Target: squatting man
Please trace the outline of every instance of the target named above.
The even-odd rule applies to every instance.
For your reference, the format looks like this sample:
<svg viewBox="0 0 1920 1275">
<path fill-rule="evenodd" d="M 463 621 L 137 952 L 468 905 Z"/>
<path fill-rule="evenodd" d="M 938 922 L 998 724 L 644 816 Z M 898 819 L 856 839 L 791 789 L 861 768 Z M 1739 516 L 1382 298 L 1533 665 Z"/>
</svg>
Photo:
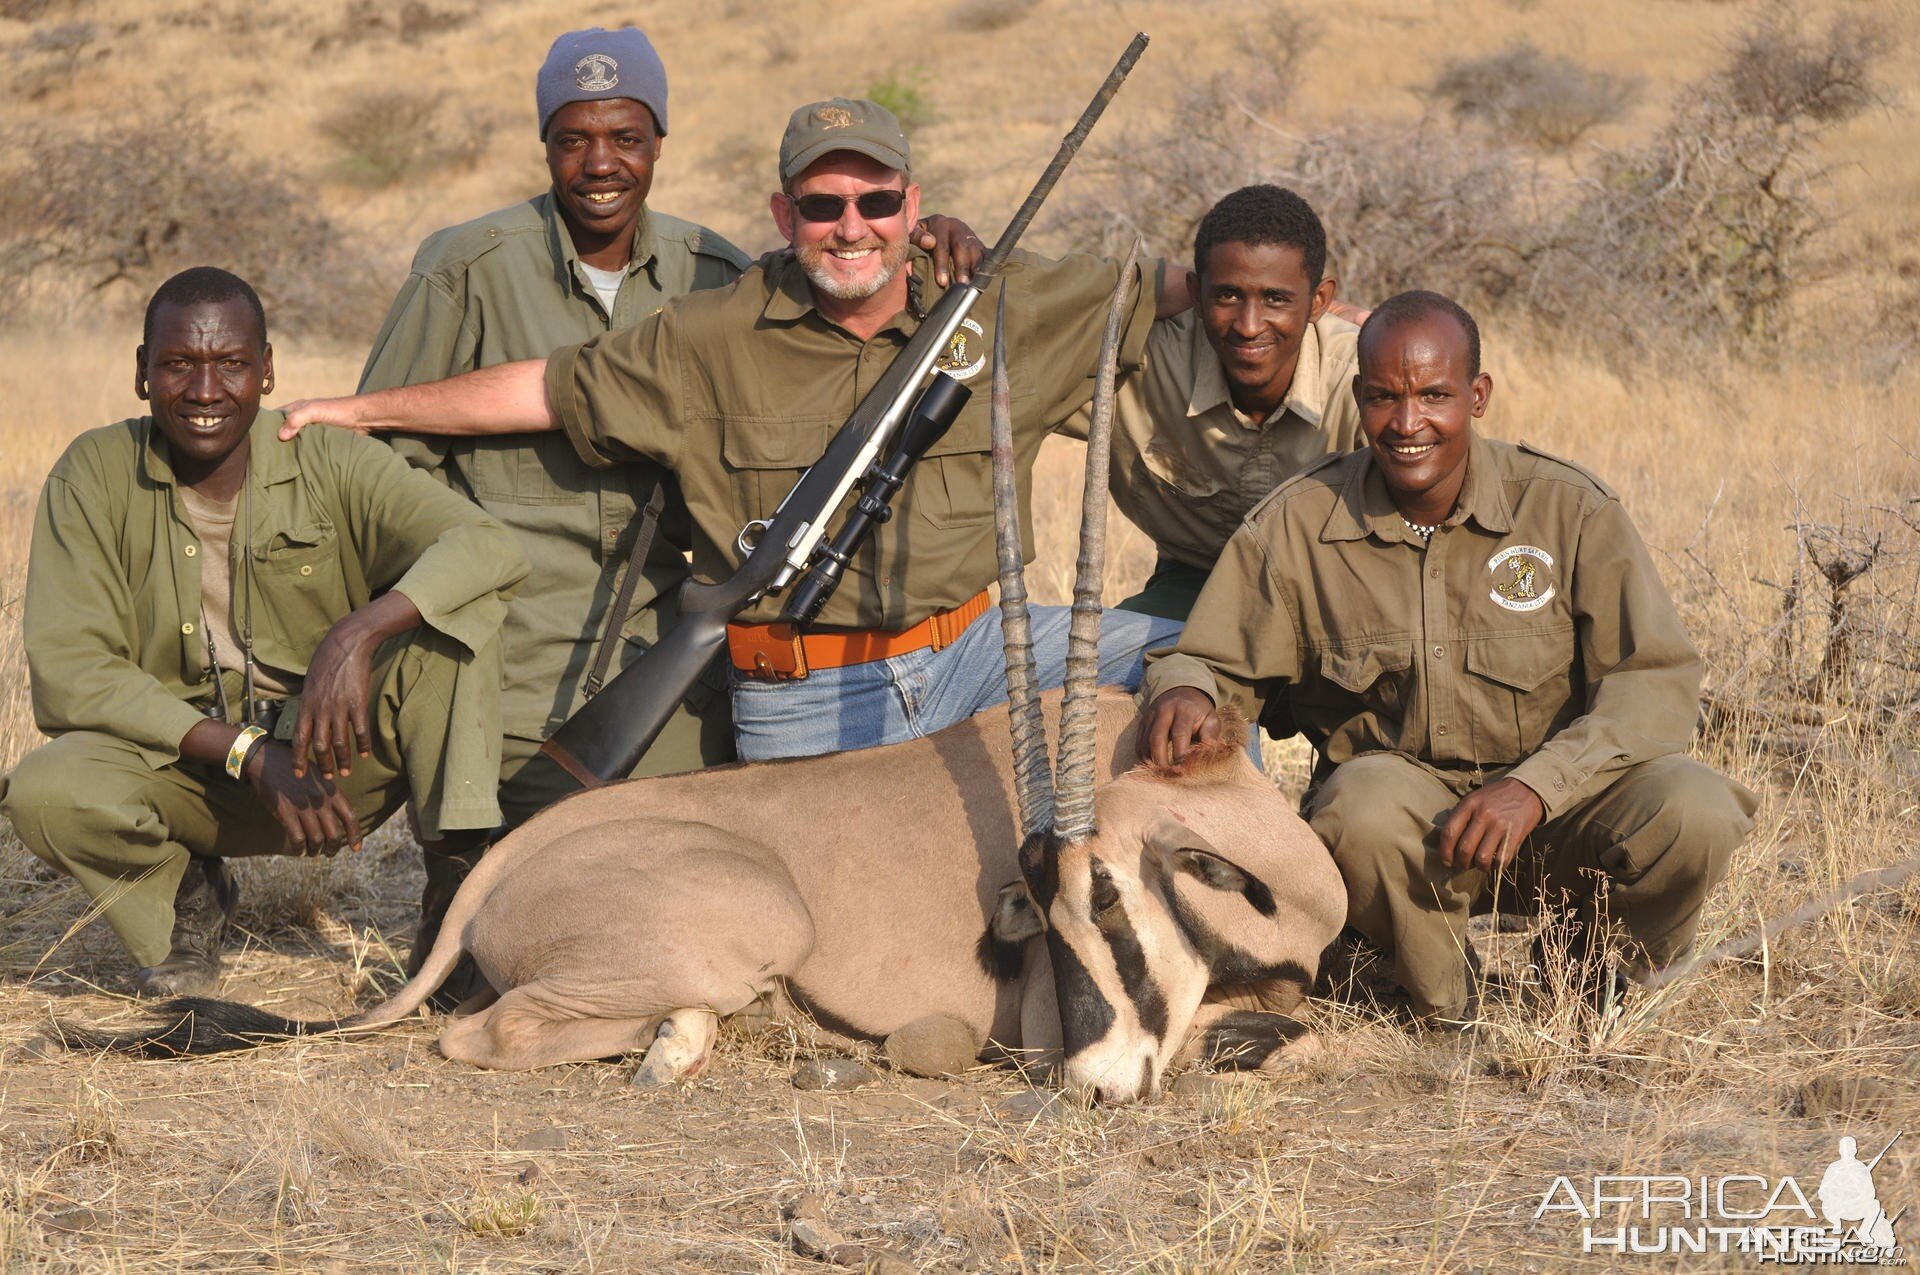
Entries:
<svg viewBox="0 0 1920 1275">
<path fill-rule="evenodd" d="M 1643 975 L 1676 959 L 1693 939 L 1702 902 L 1753 822 L 1754 794 L 1684 754 L 1696 720 L 1700 664 L 1644 545 L 1612 490 L 1582 469 L 1529 448 L 1483 438 L 1473 426 L 1492 394 L 1472 316 L 1435 293 L 1407 292 L 1382 303 L 1360 330 L 1354 391 L 1367 446 L 1308 468 L 1262 501 L 1228 543 L 1175 650 L 1156 652 L 1142 687 L 1149 706 L 1141 750 L 1156 763 L 1175 761 L 1220 730 L 1216 704 L 1231 700 L 1250 715 L 1279 695 L 1319 755 L 1305 813 L 1338 864 L 1348 890 L 1348 922 L 1382 952 L 1423 1019 L 1454 1024 L 1474 1018 L 1477 988 L 1466 920 L 1476 909 L 1525 907 L 1543 897 L 1566 912 L 1576 958 L 1600 942 L 1603 915 L 1624 926 L 1631 974 Z M 1605 1004 L 1617 994 L 1612 974 L 1596 971 L 1587 990 Z"/>
<path fill-rule="evenodd" d="M 281 441 L 281 414 L 259 408 L 274 379 L 266 316 L 254 289 L 228 272 L 201 266 L 169 278 L 149 301 L 134 386 L 152 413 L 81 434 L 50 471 L 35 514 L 23 626 L 37 725 L 52 738 L 0 779 L 0 807 L 31 852 L 81 884 L 138 965 L 133 989 L 144 996 L 208 992 L 217 981 L 221 940 L 238 898 L 222 860 L 232 855 L 335 853 L 410 800 L 423 842 L 498 823 L 500 628 L 507 597 L 528 569 L 511 536 L 479 509 L 373 441 L 332 430 Z"/>
</svg>

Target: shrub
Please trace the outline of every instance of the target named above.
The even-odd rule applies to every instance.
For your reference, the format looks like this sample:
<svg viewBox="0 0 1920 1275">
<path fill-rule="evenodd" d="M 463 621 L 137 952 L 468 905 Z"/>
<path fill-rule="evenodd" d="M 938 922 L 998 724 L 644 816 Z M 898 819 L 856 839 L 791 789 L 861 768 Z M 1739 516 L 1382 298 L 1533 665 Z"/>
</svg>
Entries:
<svg viewBox="0 0 1920 1275">
<path fill-rule="evenodd" d="M 388 186 L 419 170 L 472 162 L 483 148 L 486 126 L 463 113 L 464 132 L 440 124 L 445 98 L 416 90 L 394 88 L 375 91 L 341 104 L 322 118 L 318 130 L 341 150 L 337 174 L 350 183 L 372 187 Z"/>
<path fill-rule="evenodd" d="M 927 95 L 917 72 L 904 72 L 891 75 L 869 86 L 863 96 L 892 112 L 905 130 L 910 131 L 932 123 L 937 119 L 937 115 Z"/>
<path fill-rule="evenodd" d="M 1562 321 L 1585 322 L 1598 309 L 1659 307 L 1666 325 L 1736 341 L 1769 341 L 1785 334 L 1793 296 L 1821 275 L 1817 249 L 1837 219 L 1817 147 L 1831 128 L 1878 100 L 1876 65 L 1890 47 L 1858 20 L 1842 15 L 1819 36 L 1809 36 L 1791 10 L 1770 8 L 1735 41 L 1723 66 L 1683 92 L 1668 121 L 1646 145 L 1605 155 L 1571 201 L 1554 242 L 1542 254 L 1538 301 Z"/>
<path fill-rule="evenodd" d="M 11 316 L 84 309 L 137 313 L 159 281 L 190 264 L 215 264 L 242 275 L 262 294 L 273 327 L 364 339 L 377 322 L 389 293 L 365 251 L 322 213 L 289 176 L 260 160 L 238 157 L 195 116 L 178 116 L 99 127 L 15 129 L 0 148 L 9 161 L 0 177 L 0 303 Z"/>
<path fill-rule="evenodd" d="M 966 30 L 989 32 L 999 31 L 1011 26 L 1031 12 L 1035 6 L 1035 0 L 961 0 L 950 9 L 949 20 L 954 27 Z"/>
<path fill-rule="evenodd" d="M 1548 150 L 1567 150 L 1592 129 L 1619 119 L 1639 93 L 1640 82 L 1586 67 L 1566 57 L 1546 54 L 1524 40 L 1495 53 L 1449 60 L 1427 91 L 1428 97 L 1446 107 L 1457 120 L 1476 120 Z"/>
<path fill-rule="evenodd" d="M 1550 163 L 1540 147 L 1568 145 L 1601 117 L 1594 103 L 1624 103 L 1621 88 L 1590 79 L 1578 94 L 1565 87 L 1577 79 L 1525 44 L 1447 68 L 1429 97 L 1462 118 L 1499 118 L 1511 127 L 1448 129 L 1437 118 L 1302 128 L 1287 112 L 1294 64 L 1312 46 L 1311 30 L 1283 7 L 1274 9 L 1240 67 L 1189 89 L 1159 123 L 1097 148 L 1063 204 L 1061 220 L 1076 243 L 1118 251 L 1137 234 L 1152 250 L 1184 258 L 1201 215 L 1222 195 L 1247 183 L 1270 182 L 1293 188 L 1314 205 L 1327 227 L 1332 263 L 1343 295 L 1366 305 L 1409 286 L 1446 291 L 1468 306 L 1505 303 L 1571 334 L 1648 353 L 1682 343 L 1770 343 L 1785 334 L 1795 298 L 1823 272 L 1822 249 L 1835 221 L 1818 147 L 1834 126 L 1880 99 L 1878 66 L 1891 44 L 1872 24 L 1844 15 L 1814 34 L 1788 8 L 1769 8 L 1730 45 L 1724 64 L 1682 91 L 1648 142 L 1618 150 L 1592 150 Z"/>
</svg>

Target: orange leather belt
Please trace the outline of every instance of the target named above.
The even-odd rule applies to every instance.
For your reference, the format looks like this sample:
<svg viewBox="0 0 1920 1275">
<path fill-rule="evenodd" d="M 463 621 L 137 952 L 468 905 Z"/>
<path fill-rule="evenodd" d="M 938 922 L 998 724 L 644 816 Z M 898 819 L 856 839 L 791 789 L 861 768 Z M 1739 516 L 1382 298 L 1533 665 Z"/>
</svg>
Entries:
<svg viewBox="0 0 1920 1275">
<path fill-rule="evenodd" d="M 727 636 L 732 665 L 744 675 L 769 682 L 804 679 L 813 669 L 836 668 L 888 658 L 928 648 L 937 651 L 954 642 L 990 606 L 987 590 L 956 607 L 934 613 L 919 623 L 899 631 L 861 630 L 796 634 L 790 624 L 729 624 Z"/>
</svg>

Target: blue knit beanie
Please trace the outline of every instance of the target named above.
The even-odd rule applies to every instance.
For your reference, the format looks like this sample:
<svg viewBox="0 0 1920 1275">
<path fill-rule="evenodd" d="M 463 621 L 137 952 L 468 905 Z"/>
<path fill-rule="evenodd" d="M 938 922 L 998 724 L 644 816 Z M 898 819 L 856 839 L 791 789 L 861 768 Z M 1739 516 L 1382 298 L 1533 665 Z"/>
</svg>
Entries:
<svg viewBox="0 0 1920 1275">
<path fill-rule="evenodd" d="M 563 34 L 554 42 L 537 76 L 536 96 L 541 138 L 544 142 L 552 116 L 562 107 L 579 101 L 625 98 L 639 101 L 650 109 L 660 136 L 667 134 L 667 79 L 664 64 L 645 34 L 634 27 L 614 29 L 594 28 Z"/>
</svg>

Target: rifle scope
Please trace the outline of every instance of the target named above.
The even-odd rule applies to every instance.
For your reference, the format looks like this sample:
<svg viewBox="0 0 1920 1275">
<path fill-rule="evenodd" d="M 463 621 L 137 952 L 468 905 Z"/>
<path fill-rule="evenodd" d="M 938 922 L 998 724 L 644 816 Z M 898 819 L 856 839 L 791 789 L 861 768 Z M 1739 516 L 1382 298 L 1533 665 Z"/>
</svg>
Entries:
<svg viewBox="0 0 1920 1275">
<path fill-rule="evenodd" d="M 814 566 L 796 586 L 782 612 L 782 620 L 803 629 L 810 625 L 838 586 L 853 556 L 859 551 L 875 525 L 890 520 L 893 512 L 889 503 L 904 482 L 913 465 L 946 433 L 970 398 L 970 390 L 944 372 L 936 372 L 901 430 L 895 449 L 884 463 L 869 469 L 862 492 L 835 539 L 819 548 Z"/>
</svg>

